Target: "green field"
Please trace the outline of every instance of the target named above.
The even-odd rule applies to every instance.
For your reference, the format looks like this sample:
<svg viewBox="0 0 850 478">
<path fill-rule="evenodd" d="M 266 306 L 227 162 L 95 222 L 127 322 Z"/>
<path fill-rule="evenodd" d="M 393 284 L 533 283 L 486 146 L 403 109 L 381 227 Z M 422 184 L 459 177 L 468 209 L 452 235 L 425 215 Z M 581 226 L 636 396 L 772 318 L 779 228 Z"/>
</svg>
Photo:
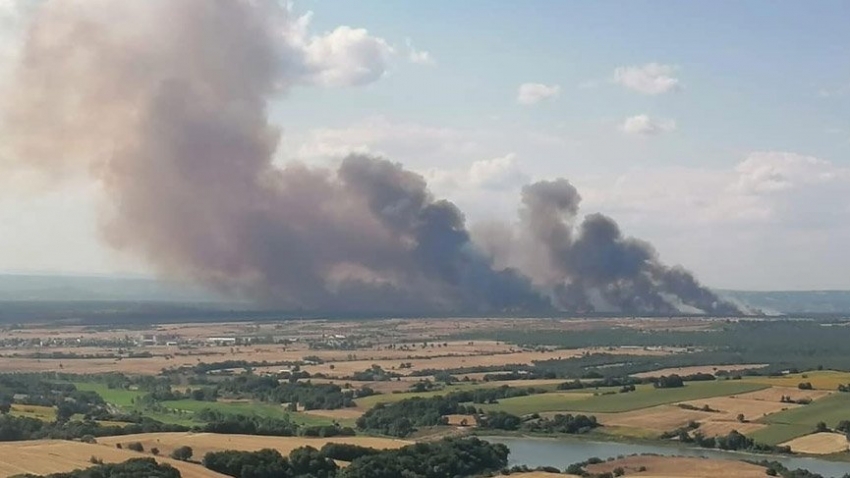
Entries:
<svg viewBox="0 0 850 478">
<path fill-rule="evenodd" d="M 250 402 L 213 402 L 190 400 L 162 401 L 161 405 L 176 412 L 180 416 L 180 412 L 184 412 L 183 418 L 189 417 L 193 414 L 204 409 L 210 409 L 222 413 L 251 415 L 281 419 L 288 418 L 295 423 L 306 425 L 328 425 L 333 423 L 333 419 L 301 413 L 287 411 L 283 406 L 264 403 Z M 345 420 L 338 420 L 341 424 L 346 425 Z"/>
<path fill-rule="evenodd" d="M 766 416 L 761 421 L 772 424 L 805 425 L 813 429 L 818 422 L 824 422 L 830 427 L 835 427 L 840 420 L 850 420 L 850 393 L 837 393 L 815 401 L 808 405 L 790 409 Z"/>
<path fill-rule="evenodd" d="M 481 389 L 493 388 L 505 385 L 505 382 L 481 382 L 477 383 L 459 383 L 448 386 L 441 390 L 421 392 L 415 392 L 393 393 L 373 395 L 368 397 L 360 398 L 355 401 L 360 408 L 371 408 L 380 403 L 393 403 L 411 398 L 420 397 L 426 398 L 448 394 L 454 392 Z M 567 380 L 565 380 L 555 383 L 540 385 L 526 386 L 520 381 L 515 381 L 508 386 L 516 388 L 532 388 L 550 391 L 557 391 L 557 385 Z M 582 390 L 576 390 L 576 392 L 582 392 Z"/>
<path fill-rule="evenodd" d="M 639 385 L 636 391 L 628 393 L 620 393 L 587 397 L 580 394 L 578 399 L 569 398 L 567 394 L 546 394 L 512 398 L 500 400 L 498 404 L 481 406 L 486 409 L 499 410 L 519 415 L 537 412 L 563 411 L 599 413 L 606 412 L 623 412 L 683 401 L 744 393 L 768 388 L 767 385 L 724 380 L 707 382 L 690 382 L 680 388 L 657 389 L 650 385 Z"/>
<path fill-rule="evenodd" d="M 122 408 L 128 409 L 132 408 L 135 399 L 145 394 L 144 392 L 132 390 L 120 389 L 110 389 L 106 384 L 94 382 L 74 382 L 75 387 L 79 390 L 84 391 L 91 391 L 95 392 L 103 398 L 106 402 Z"/>
<path fill-rule="evenodd" d="M 777 445 L 793 439 L 813 432 L 813 427 L 806 425 L 782 424 L 772 424 L 764 428 L 747 434 L 751 438 L 757 442 L 772 445 Z"/>
</svg>

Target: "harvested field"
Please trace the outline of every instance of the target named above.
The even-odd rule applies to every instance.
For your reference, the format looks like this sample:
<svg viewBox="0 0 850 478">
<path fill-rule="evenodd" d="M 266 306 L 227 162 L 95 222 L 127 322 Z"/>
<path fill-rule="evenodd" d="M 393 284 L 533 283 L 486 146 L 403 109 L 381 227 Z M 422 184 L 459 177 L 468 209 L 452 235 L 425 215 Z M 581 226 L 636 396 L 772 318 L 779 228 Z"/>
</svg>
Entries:
<svg viewBox="0 0 850 478">
<path fill-rule="evenodd" d="M 599 422 L 606 426 L 622 427 L 646 429 L 659 432 L 670 431 L 685 426 L 691 421 L 699 421 L 712 418 L 713 413 L 685 409 L 672 405 L 662 405 L 656 407 L 620 413 L 599 413 L 595 414 Z"/>
<path fill-rule="evenodd" d="M 784 387 L 797 388 L 798 384 L 804 382 L 808 382 L 812 384 L 815 389 L 833 391 L 837 390 L 838 386 L 850 384 L 850 373 L 846 372 L 828 371 L 814 371 L 801 374 L 789 374 L 778 377 L 748 377 L 744 379 L 749 382 L 760 383 L 780 387 Z"/>
<path fill-rule="evenodd" d="M 318 449 L 328 442 L 352 444 L 380 449 L 389 449 L 398 448 L 413 443 L 408 441 L 385 438 L 359 436 L 355 437 L 312 438 L 300 437 L 279 437 L 240 435 L 224 435 L 208 433 L 155 433 L 99 438 L 99 443 L 114 447 L 116 443 L 126 444 L 132 442 L 141 442 L 146 449 L 153 447 L 158 447 L 163 455 L 169 455 L 173 449 L 185 445 L 192 447 L 196 456 L 202 456 L 209 452 L 228 450 L 237 450 L 252 451 L 267 448 L 277 449 L 282 455 L 287 455 L 294 449 L 305 446 L 311 446 Z"/>
<path fill-rule="evenodd" d="M 839 433 L 821 432 L 800 437 L 784 443 L 782 445 L 790 446 L 792 451 L 799 453 L 818 454 L 830 454 L 848 451 L 848 441 L 845 435 Z"/>
<path fill-rule="evenodd" d="M 344 409 L 324 410 L 323 409 L 307 410 L 303 411 L 302 413 L 309 415 L 320 417 L 329 418 L 335 420 L 354 420 L 360 417 L 366 410 L 355 408 L 342 408 Z"/>
<path fill-rule="evenodd" d="M 746 420 L 755 420 L 760 419 L 770 414 L 801 406 L 796 404 L 784 403 L 778 401 L 771 401 L 748 399 L 742 398 L 745 394 L 734 396 L 724 396 L 701 399 L 689 401 L 684 403 L 700 408 L 707 405 L 714 410 L 718 410 L 718 412 L 711 413 L 712 417 L 711 419 L 717 421 L 732 421 L 736 420 L 739 414 L 743 414 Z"/>
<path fill-rule="evenodd" d="M 736 421 L 720 421 L 708 420 L 700 422 L 699 432 L 708 437 L 715 436 L 723 436 L 727 435 L 734 430 L 740 433 L 747 435 L 767 427 L 763 423 L 747 422 L 743 423 Z"/>
<path fill-rule="evenodd" d="M 152 457 L 152 455 L 117 449 L 112 446 L 57 440 L 10 442 L 0 444 L 0 478 L 21 474 L 44 474 L 66 472 L 95 466 L 89 460 L 93 456 L 109 463 L 123 462 L 129 459 L 143 457 Z M 200 465 L 161 457 L 155 457 L 160 463 L 169 463 L 180 471 L 183 478 L 226 478 L 225 476 L 207 469 Z"/>
<path fill-rule="evenodd" d="M 700 373 L 715 374 L 720 371 L 724 371 L 731 372 L 741 370 L 757 369 L 766 367 L 768 364 L 742 364 L 740 365 L 710 365 L 672 368 L 668 368 L 635 374 L 632 375 L 639 378 L 658 377 L 663 375 L 668 376 L 674 374 L 682 376 Z"/>
<path fill-rule="evenodd" d="M 804 399 L 817 400 L 832 394 L 834 392 L 823 390 L 801 390 L 796 387 L 773 387 L 753 392 L 737 395 L 736 398 L 779 402 L 782 396 L 787 396 L 794 400 Z"/>
<path fill-rule="evenodd" d="M 586 470 L 592 473 L 601 473 L 612 472 L 615 468 L 622 467 L 626 472 L 626 476 L 636 475 L 645 478 L 717 478 L 724 477 L 747 478 L 765 478 L 765 468 L 760 466 L 746 463 L 741 461 L 698 458 L 646 456 L 635 456 L 587 466 Z M 645 467 L 646 471 L 638 473 L 640 467 Z"/>
</svg>

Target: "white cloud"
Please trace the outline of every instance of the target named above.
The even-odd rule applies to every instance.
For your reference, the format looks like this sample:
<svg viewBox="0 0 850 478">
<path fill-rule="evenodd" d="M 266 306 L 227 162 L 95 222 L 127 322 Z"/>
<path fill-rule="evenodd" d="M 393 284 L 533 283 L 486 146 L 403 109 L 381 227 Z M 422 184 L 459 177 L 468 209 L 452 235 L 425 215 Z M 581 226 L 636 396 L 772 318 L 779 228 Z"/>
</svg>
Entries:
<svg viewBox="0 0 850 478">
<path fill-rule="evenodd" d="M 627 118 L 620 126 L 621 130 L 628 134 L 644 136 L 651 136 L 673 131 L 677 128 L 674 120 L 666 119 L 654 119 L 645 114 L 641 114 Z"/>
<path fill-rule="evenodd" d="M 406 41 L 406 45 L 408 49 L 408 59 L 411 63 L 429 66 L 433 66 L 436 65 L 436 61 L 430 53 L 430 52 L 422 50 L 417 50 L 414 46 L 411 39 L 407 37 Z"/>
<path fill-rule="evenodd" d="M 631 66 L 619 67 L 615 69 L 613 80 L 614 82 L 634 91 L 647 95 L 656 95 L 668 92 L 676 89 L 680 87 L 680 83 L 679 79 L 671 76 L 676 69 L 674 66 L 655 63 L 650 63 L 640 66 Z"/>
<path fill-rule="evenodd" d="M 322 35 L 309 36 L 308 31 L 313 12 L 308 12 L 292 21 L 284 27 L 284 40 L 296 58 L 301 57 L 302 65 L 293 65 L 302 72 L 297 82 L 327 87 L 354 86 L 373 82 L 381 78 L 387 70 L 388 61 L 394 50 L 383 38 L 371 36 L 366 29 L 340 26 Z M 288 6 L 290 15 L 292 6 Z"/>
<path fill-rule="evenodd" d="M 519 104 L 526 105 L 532 105 L 544 100 L 558 97 L 560 93 L 560 85 L 547 85 L 539 83 L 525 83 L 519 86 L 516 100 Z"/>
</svg>

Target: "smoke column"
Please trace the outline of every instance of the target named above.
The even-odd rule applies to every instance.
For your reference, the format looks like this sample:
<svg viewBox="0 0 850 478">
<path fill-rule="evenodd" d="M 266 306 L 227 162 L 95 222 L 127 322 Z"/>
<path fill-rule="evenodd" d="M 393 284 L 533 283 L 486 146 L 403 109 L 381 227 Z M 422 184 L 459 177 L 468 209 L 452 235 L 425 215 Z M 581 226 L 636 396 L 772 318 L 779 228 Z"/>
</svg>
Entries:
<svg viewBox="0 0 850 478">
<path fill-rule="evenodd" d="M 310 71 L 303 52 L 287 39 L 298 25 L 278 2 L 257 0 L 48 0 L 38 7 L 31 20 L 13 80 L 3 96 L 2 135 L 7 157 L 55 178 L 84 171 L 99 181 L 109 199 L 103 210 L 103 238 L 113 247 L 142 256 L 162 274 L 192 280 L 223 292 L 281 307 L 329 311 L 399 312 L 588 311 L 595 308 L 628 311 L 662 312 L 691 309 L 715 313 L 738 312 L 701 287 L 687 271 L 663 267 L 648 244 L 622 237 L 614 221 L 600 215 L 589 216 L 574 230 L 580 196 L 565 180 L 537 183 L 524 189 L 520 232 L 509 234 L 507 249 L 526 249 L 523 260 L 510 260 L 472 242 L 463 215 L 453 203 L 433 198 L 422 177 L 382 158 L 348 156 L 335 171 L 293 163 L 279 169 L 272 161 L 281 133 L 266 120 L 269 101 L 285 94 Z"/>
</svg>

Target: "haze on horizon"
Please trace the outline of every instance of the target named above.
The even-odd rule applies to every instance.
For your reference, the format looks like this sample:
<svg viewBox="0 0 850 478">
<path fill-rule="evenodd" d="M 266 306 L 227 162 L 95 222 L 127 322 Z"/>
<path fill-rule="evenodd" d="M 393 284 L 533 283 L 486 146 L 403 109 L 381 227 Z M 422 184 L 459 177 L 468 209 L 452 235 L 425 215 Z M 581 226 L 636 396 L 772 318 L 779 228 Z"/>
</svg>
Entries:
<svg viewBox="0 0 850 478">
<path fill-rule="evenodd" d="M 541 1 L 535 8 L 477 2 L 393 6 L 382 3 L 295 2 L 286 19 L 286 45 L 301 64 L 291 65 L 282 93 L 269 96 L 269 127 L 283 131 L 272 158 L 278 168 L 297 160 L 309 166 L 335 170 L 350 153 L 385 157 L 424 177 L 434 198 L 447 198 L 462 210 L 473 237 L 494 238 L 492 222 L 515 223 L 525 185 L 566 176 L 581 196 L 580 218 L 597 211 L 615 218 L 624 234 L 652 242 L 664 264 L 682 264 L 710 287 L 750 289 L 850 289 L 850 258 L 842 252 L 850 237 L 850 118 L 850 67 L 846 55 L 850 35 L 841 24 L 850 7 L 837 1 L 806 5 L 787 2 L 771 2 L 771 15 L 733 2 L 651 8 L 649 3 L 625 2 L 612 6 Z M 111 199 L 109 190 L 82 171 L 69 168 L 62 183 L 22 169 L 3 169 L 0 208 L 0 271 L 152 275 L 151 261 L 103 241 L 104 209 Z M 44 3 L 37 1 L 0 1 L 0 76 L 10 78 L 22 54 L 23 34 Z M 120 30 L 130 18 L 107 16 L 128 10 L 103 8 L 104 20 Z M 10 158 L 11 151 L 0 146 L 0 159 L 25 164 L 28 158 Z M 3 89 L 5 99 L 15 96 L 14 81 Z"/>
</svg>

